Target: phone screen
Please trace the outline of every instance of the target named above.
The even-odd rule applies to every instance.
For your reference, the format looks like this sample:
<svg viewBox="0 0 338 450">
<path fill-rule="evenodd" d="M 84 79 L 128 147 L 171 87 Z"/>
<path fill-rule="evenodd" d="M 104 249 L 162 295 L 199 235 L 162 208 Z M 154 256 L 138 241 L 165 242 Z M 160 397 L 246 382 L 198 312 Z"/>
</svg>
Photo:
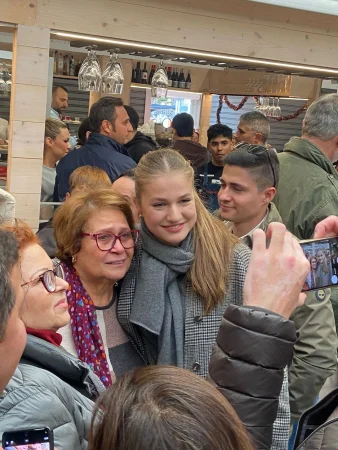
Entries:
<svg viewBox="0 0 338 450">
<path fill-rule="evenodd" d="M 320 289 L 336 285 L 338 285 L 338 237 L 309 241 L 300 243 L 304 253 L 310 263 L 310 271 L 305 283 L 303 290 L 304 291 Z"/>
<path fill-rule="evenodd" d="M 42 429 L 26 430 L 11 432 L 6 432 L 3 434 L 2 443 L 4 450 L 53 450 L 53 436 L 51 430 L 47 428 L 40 428 Z"/>
</svg>

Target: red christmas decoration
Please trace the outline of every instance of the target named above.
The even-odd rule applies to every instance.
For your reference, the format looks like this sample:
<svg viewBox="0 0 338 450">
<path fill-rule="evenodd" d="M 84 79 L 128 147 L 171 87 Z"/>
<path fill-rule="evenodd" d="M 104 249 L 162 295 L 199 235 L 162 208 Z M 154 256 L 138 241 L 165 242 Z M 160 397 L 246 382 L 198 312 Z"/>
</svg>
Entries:
<svg viewBox="0 0 338 450">
<path fill-rule="evenodd" d="M 217 119 L 217 123 L 221 123 L 220 118 L 221 113 L 222 109 L 224 103 L 230 108 L 235 111 L 237 111 L 241 109 L 249 99 L 249 96 L 244 96 L 241 101 L 238 105 L 235 105 L 229 101 L 227 95 L 220 95 L 219 98 L 219 107 L 218 107 L 216 115 Z M 306 103 L 301 107 L 294 113 L 287 116 L 275 117 L 268 117 L 272 119 L 273 119 L 277 121 L 285 121 L 294 119 L 298 117 L 305 111 L 306 111 L 308 105 Z M 256 96 L 252 97 L 254 98 L 257 104 L 258 104 L 259 100 L 260 99 Z"/>
</svg>

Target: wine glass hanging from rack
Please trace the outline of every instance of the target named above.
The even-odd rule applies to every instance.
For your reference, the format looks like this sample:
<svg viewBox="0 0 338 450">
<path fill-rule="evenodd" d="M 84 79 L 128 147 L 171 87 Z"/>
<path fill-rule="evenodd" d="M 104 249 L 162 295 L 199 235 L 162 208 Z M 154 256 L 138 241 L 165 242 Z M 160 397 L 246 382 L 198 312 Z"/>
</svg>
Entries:
<svg viewBox="0 0 338 450">
<path fill-rule="evenodd" d="M 102 92 L 108 94 L 122 94 L 124 81 L 124 77 L 123 70 L 121 64 L 118 59 L 118 55 L 120 51 L 119 49 L 115 49 L 110 52 L 110 59 L 108 63 L 102 76 Z"/>
<path fill-rule="evenodd" d="M 88 52 L 87 57 L 82 64 L 78 76 L 78 84 L 79 90 L 84 91 L 89 91 L 100 92 L 101 88 L 102 78 L 101 69 L 97 58 L 96 53 L 97 46 L 93 46 L 87 47 Z"/>
<path fill-rule="evenodd" d="M 151 84 L 151 89 L 152 97 L 161 98 L 166 98 L 167 96 L 167 92 L 169 84 L 168 76 L 167 75 L 163 62 L 163 55 L 161 55 L 161 59 L 160 64 L 158 68 L 155 72 L 152 79 Z"/>
</svg>

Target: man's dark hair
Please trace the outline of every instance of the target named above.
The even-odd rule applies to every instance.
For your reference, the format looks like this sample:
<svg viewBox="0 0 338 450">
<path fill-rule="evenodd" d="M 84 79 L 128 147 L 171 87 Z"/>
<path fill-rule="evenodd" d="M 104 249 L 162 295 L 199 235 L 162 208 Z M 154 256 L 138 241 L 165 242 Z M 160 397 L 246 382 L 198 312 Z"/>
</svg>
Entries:
<svg viewBox="0 0 338 450">
<path fill-rule="evenodd" d="M 129 169 L 120 174 L 118 178 L 116 179 L 119 179 L 123 177 L 126 177 L 131 179 L 135 181 L 135 168 L 130 168 L 132 169 Z"/>
<path fill-rule="evenodd" d="M 90 126 L 90 122 L 89 117 L 86 117 L 81 123 L 78 130 L 78 144 L 82 146 L 85 145 L 86 141 L 86 135 L 88 131 L 91 131 Z"/>
<path fill-rule="evenodd" d="M 211 126 L 210 126 L 207 132 L 208 140 L 209 143 L 211 140 L 221 136 L 227 138 L 231 140 L 232 138 L 232 129 L 229 127 L 225 125 L 219 124 L 215 124 Z"/>
<path fill-rule="evenodd" d="M 14 266 L 18 261 L 19 256 L 18 249 L 18 243 L 16 238 L 13 233 L 4 230 L 0 230 L 0 308 L 0 342 L 4 339 L 6 332 L 8 320 L 16 301 L 15 294 L 15 290 L 12 284 L 11 277 L 12 270 Z"/>
<path fill-rule="evenodd" d="M 58 88 L 62 89 L 66 92 L 68 93 L 68 89 L 65 87 L 61 85 L 53 85 L 52 90 L 52 94 L 54 94 L 57 90 Z"/>
<path fill-rule="evenodd" d="M 176 130 L 177 135 L 180 137 L 192 137 L 194 132 L 194 122 L 193 118 L 190 114 L 186 113 L 181 113 L 174 116 L 174 117 L 172 121 L 172 128 Z"/>
<path fill-rule="evenodd" d="M 89 116 L 90 124 L 90 128 L 92 132 L 100 133 L 101 124 L 105 119 L 112 123 L 115 132 L 116 107 L 120 106 L 124 106 L 121 98 L 113 98 L 108 96 L 102 98 L 92 105 Z"/>
<path fill-rule="evenodd" d="M 270 125 L 269 121 L 265 115 L 259 111 L 252 111 L 245 113 L 240 116 L 240 122 L 244 123 L 255 133 L 261 133 L 263 143 L 267 142 L 270 132 Z"/>
<path fill-rule="evenodd" d="M 276 151 L 263 146 L 257 145 L 241 144 L 232 152 L 226 155 L 224 159 L 224 165 L 231 165 L 246 169 L 252 174 L 255 179 L 259 191 L 263 191 L 265 189 L 273 186 L 277 188 L 279 180 L 280 168 L 279 162 Z"/>
<path fill-rule="evenodd" d="M 136 131 L 139 125 L 139 116 L 135 109 L 132 107 L 128 105 L 126 105 L 124 106 L 127 112 L 132 126 L 134 131 Z"/>
</svg>

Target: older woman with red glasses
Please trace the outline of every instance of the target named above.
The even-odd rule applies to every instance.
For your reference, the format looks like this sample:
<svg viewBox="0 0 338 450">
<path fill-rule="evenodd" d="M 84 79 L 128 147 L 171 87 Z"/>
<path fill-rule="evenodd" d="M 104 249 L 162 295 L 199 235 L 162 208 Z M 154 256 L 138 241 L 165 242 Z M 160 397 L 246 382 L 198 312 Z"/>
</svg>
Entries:
<svg viewBox="0 0 338 450">
<path fill-rule="evenodd" d="M 84 362 L 66 352 L 62 346 L 62 337 L 58 332 L 59 328 L 65 326 L 70 320 L 66 296 L 68 284 L 65 280 L 61 263 L 54 268 L 52 261 L 41 246 L 33 230 L 23 222 L 16 222 L 15 224 L 1 228 L 13 233 L 17 238 L 20 256 L 21 275 L 22 279 L 21 286 L 24 291 L 25 299 L 20 314 L 27 331 L 27 343 L 17 371 L 0 397 L 0 439 L 2 432 L 25 428 L 39 428 L 48 426 L 54 433 L 55 447 L 61 450 L 71 449 L 78 450 L 86 450 L 93 405 L 93 401 L 105 388 L 98 378 Z M 14 341 L 17 336 L 11 336 Z"/>
<path fill-rule="evenodd" d="M 60 331 L 63 337 L 63 345 L 70 352 L 88 364 L 106 386 L 111 385 L 115 378 L 136 367 L 144 364 L 143 360 L 132 345 L 117 320 L 116 309 L 119 284 L 129 269 L 134 253 L 134 248 L 138 240 L 139 232 L 135 230 L 132 213 L 127 200 L 110 190 L 98 190 L 93 192 L 75 195 L 57 209 L 53 223 L 58 252 L 57 257 L 61 262 L 69 286 L 67 293 L 69 312 L 71 319 L 70 324 Z"/>
</svg>

